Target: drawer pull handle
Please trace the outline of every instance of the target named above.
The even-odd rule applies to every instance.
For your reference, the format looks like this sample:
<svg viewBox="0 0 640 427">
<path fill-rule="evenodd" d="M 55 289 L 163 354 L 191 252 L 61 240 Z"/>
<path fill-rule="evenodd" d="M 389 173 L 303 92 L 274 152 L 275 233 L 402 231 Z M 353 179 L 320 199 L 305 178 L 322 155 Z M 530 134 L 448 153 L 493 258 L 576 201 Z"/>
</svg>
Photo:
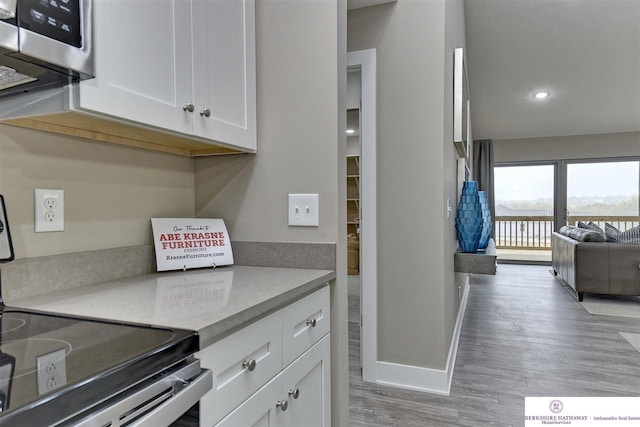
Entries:
<svg viewBox="0 0 640 427">
<path fill-rule="evenodd" d="M 200 111 L 200 115 L 206 117 L 210 117 L 211 113 L 211 111 L 210 109 L 205 107 L 205 108 Z"/>
<path fill-rule="evenodd" d="M 256 367 L 256 363 L 255 359 L 251 359 L 249 360 L 244 360 L 242 363 L 242 367 L 250 372 L 254 370 Z"/>
<path fill-rule="evenodd" d="M 298 388 L 296 388 L 292 390 L 290 389 L 288 393 L 288 394 L 294 398 L 292 399 L 298 399 L 300 392 Z"/>
<path fill-rule="evenodd" d="M 311 326 L 312 328 L 316 326 L 317 322 L 316 318 L 311 318 L 306 321 L 307 326 Z"/>
<path fill-rule="evenodd" d="M 283 400 L 281 401 L 277 401 L 276 403 L 276 407 L 279 407 L 283 412 L 287 410 L 288 406 L 288 402 L 287 400 Z"/>
<path fill-rule="evenodd" d="M 195 106 L 191 103 L 189 102 L 183 106 L 183 111 L 189 112 L 193 112 L 195 110 Z"/>
</svg>

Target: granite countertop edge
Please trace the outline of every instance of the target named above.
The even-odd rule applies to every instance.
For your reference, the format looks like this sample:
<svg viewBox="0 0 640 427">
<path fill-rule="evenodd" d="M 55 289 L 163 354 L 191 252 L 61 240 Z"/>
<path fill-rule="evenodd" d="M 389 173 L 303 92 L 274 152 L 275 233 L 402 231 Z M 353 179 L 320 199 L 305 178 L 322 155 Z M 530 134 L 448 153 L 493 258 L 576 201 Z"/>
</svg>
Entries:
<svg viewBox="0 0 640 427">
<path fill-rule="evenodd" d="M 327 285 L 329 281 L 335 279 L 335 272 L 331 272 L 323 276 L 302 284 L 294 289 L 275 295 L 271 298 L 237 313 L 226 317 L 214 323 L 198 329 L 200 350 L 214 343 L 252 323 L 320 289 Z"/>
<path fill-rule="evenodd" d="M 158 321 L 151 321 L 143 315 L 126 313 L 116 305 L 115 301 L 142 286 L 149 277 L 155 277 L 158 273 L 135 276 L 114 281 L 85 286 L 75 289 L 19 299 L 6 304 L 9 309 L 25 309 L 70 316 L 76 316 L 118 322 L 147 325 L 157 327 L 192 330 L 198 333 L 200 350 L 242 328 L 324 287 L 336 278 L 335 270 L 234 266 L 234 270 L 250 270 L 254 272 L 268 274 L 273 271 L 271 279 L 282 277 L 287 285 L 251 298 L 253 285 L 249 285 L 243 294 L 242 304 L 237 308 L 226 309 L 203 316 L 199 313 L 191 323 L 183 318 L 173 318 L 169 315 Z M 93 313 L 81 305 L 100 297 L 106 289 L 109 293 L 109 304 L 98 313 Z M 301 270 L 309 273 L 309 279 L 306 274 L 300 277 Z M 235 286 L 245 287 L 242 281 Z"/>
</svg>

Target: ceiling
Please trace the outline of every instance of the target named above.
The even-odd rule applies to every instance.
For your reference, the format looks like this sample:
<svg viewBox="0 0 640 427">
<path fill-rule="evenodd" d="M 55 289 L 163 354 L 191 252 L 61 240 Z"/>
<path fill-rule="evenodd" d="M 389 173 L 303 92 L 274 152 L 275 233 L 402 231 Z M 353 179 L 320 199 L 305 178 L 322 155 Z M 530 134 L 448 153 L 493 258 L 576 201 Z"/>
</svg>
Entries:
<svg viewBox="0 0 640 427">
<path fill-rule="evenodd" d="M 466 56 L 469 84 L 473 139 L 502 139 L 640 131 L 640 0 L 464 0 L 466 17 Z M 547 90 L 552 94 L 544 101 L 535 100 L 532 95 L 536 90 Z"/>
</svg>

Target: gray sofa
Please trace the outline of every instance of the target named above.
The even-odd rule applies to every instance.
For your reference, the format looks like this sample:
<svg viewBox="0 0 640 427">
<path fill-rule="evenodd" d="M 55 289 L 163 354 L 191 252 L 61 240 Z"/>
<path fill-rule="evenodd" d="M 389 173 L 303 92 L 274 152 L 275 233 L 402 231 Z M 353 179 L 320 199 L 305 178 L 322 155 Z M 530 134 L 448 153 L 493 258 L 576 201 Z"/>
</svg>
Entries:
<svg viewBox="0 0 640 427">
<path fill-rule="evenodd" d="M 587 238 L 583 241 L 554 232 L 552 236 L 552 263 L 554 274 L 561 278 L 577 292 L 579 301 L 583 300 L 584 293 L 623 295 L 640 295 L 640 245 L 617 243 L 611 243 L 603 241 L 591 241 Z"/>
</svg>

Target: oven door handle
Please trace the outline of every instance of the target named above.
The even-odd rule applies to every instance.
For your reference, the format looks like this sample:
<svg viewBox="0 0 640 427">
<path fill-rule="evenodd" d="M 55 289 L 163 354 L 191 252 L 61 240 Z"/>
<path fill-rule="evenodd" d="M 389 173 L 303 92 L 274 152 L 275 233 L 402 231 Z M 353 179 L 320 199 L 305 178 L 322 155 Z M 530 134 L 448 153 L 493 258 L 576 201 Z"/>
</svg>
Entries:
<svg viewBox="0 0 640 427">
<path fill-rule="evenodd" d="M 160 425 L 167 425 L 176 420 L 201 399 L 213 386 L 212 371 L 205 369 L 201 369 L 199 360 L 195 360 L 190 364 L 155 381 L 143 383 L 138 389 L 126 393 L 126 397 L 120 399 L 116 396 L 100 409 L 85 416 L 78 422 L 74 420 L 73 425 L 83 427 L 108 425 L 115 427 L 123 425 L 141 427 L 156 427 Z"/>
<path fill-rule="evenodd" d="M 189 384 L 184 384 L 184 380 L 176 380 L 183 384 L 183 388 L 160 405 L 150 410 L 134 422 L 128 425 L 134 427 L 155 427 L 173 422 L 185 413 L 203 397 L 212 388 L 213 382 L 212 370 L 202 369 L 200 373 L 196 378 L 189 380 Z"/>
</svg>

